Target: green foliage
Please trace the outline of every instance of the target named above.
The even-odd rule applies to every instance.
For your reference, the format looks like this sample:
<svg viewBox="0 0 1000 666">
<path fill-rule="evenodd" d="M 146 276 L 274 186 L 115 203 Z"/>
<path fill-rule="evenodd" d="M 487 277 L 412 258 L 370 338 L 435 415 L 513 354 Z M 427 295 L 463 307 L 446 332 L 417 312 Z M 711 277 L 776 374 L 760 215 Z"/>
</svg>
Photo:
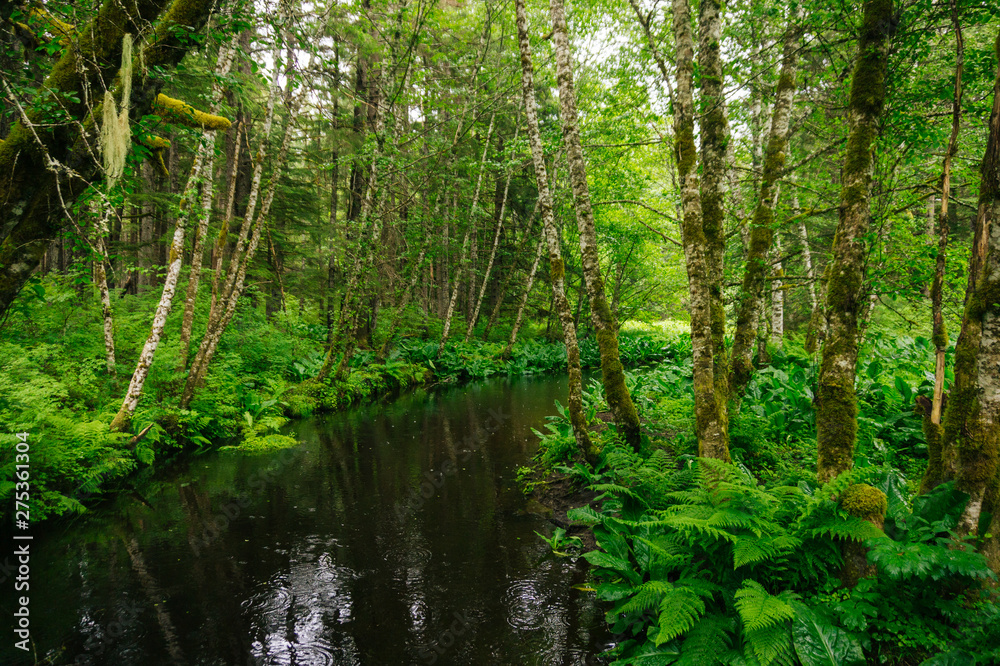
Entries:
<svg viewBox="0 0 1000 666">
<path fill-rule="evenodd" d="M 626 637 L 611 652 L 616 664 L 642 663 L 656 654 L 656 663 L 861 664 L 877 655 L 893 664 L 927 657 L 951 643 L 972 646 L 975 639 L 985 645 L 986 619 L 999 613 L 995 602 L 980 600 L 973 608 L 963 607 L 961 591 L 994 578 L 981 555 L 954 547 L 954 537 L 949 532 L 961 507 L 945 487 L 917 504 L 916 512 L 896 505 L 890 535 L 845 512 L 838 499 L 847 490 L 865 482 L 884 487 L 894 472 L 872 467 L 855 469 L 818 488 L 810 484 L 760 486 L 747 469 L 704 458 L 677 462 L 661 449 L 644 459 L 611 444 L 603 451 L 604 470 L 591 488 L 599 493 L 599 508 L 586 507 L 569 512 L 569 518 L 591 526 L 599 549 L 583 555 L 594 567 L 598 598 L 612 604 L 606 618 L 613 631 Z M 841 545 L 846 541 L 864 542 L 879 573 L 850 591 L 840 588 Z"/>
</svg>

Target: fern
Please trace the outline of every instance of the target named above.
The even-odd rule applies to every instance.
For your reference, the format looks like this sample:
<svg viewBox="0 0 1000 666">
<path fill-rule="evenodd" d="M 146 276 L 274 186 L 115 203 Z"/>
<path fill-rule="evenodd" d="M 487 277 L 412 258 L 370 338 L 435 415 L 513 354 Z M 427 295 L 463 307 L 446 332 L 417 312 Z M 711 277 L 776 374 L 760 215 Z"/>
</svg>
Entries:
<svg viewBox="0 0 1000 666">
<path fill-rule="evenodd" d="M 735 605 L 746 631 L 758 631 L 793 618 L 795 614 L 793 607 L 782 598 L 770 595 L 760 583 L 751 579 L 747 579 L 743 582 L 743 587 L 734 594 Z"/>
<path fill-rule="evenodd" d="M 702 598 L 689 587 L 674 587 L 664 595 L 660 603 L 660 611 L 658 619 L 659 630 L 654 639 L 654 644 L 658 646 L 662 645 L 692 629 L 697 621 L 705 611 L 705 604 Z"/>
<path fill-rule="evenodd" d="M 791 651 L 790 622 L 795 616 L 795 610 L 788 602 L 794 595 L 788 592 L 775 596 L 770 595 L 759 582 L 747 579 L 740 590 L 735 593 L 735 605 L 743 625 L 745 641 L 761 664 L 766 666 Z"/>
<path fill-rule="evenodd" d="M 722 650 L 727 650 L 732 647 L 734 624 L 733 619 L 722 614 L 715 613 L 704 615 L 698 623 L 688 632 L 682 645 L 681 657 L 677 662 L 677 666 L 713 666 L 720 663 L 720 654 Z"/>
</svg>

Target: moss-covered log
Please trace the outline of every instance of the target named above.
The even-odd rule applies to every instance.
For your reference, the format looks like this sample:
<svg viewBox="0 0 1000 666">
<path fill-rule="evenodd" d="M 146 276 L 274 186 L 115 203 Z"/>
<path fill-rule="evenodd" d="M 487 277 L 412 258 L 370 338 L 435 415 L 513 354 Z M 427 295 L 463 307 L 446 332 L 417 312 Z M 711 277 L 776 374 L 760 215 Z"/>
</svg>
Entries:
<svg viewBox="0 0 1000 666">
<path fill-rule="evenodd" d="M 96 162 L 77 128 L 95 128 L 84 100 L 99 98 L 93 91 L 83 92 L 87 81 L 113 81 L 120 66 L 122 37 L 127 33 L 140 34 L 154 21 L 156 26 L 139 56 L 145 69 L 134 66 L 131 113 L 134 119 L 148 112 L 163 83 L 159 77 L 146 77 L 144 72 L 153 67 L 171 68 L 183 57 L 190 43 L 184 34 L 203 27 L 214 3 L 210 0 L 139 0 L 127 3 L 105 0 L 94 19 L 79 32 L 40 86 L 58 105 L 45 105 L 43 99 L 35 99 L 0 147 L 0 292 L 0 315 L 1 319 L 50 244 L 67 222 L 61 205 L 70 205 L 90 183 L 101 180 L 101 165 Z M 44 109 L 50 106 L 61 109 L 57 118 Z M 99 117 L 101 108 L 93 110 Z"/>
<path fill-rule="evenodd" d="M 859 342 L 858 319 L 864 300 L 865 237 L 870 227 L 870 192 L 874 162 L 873 153 L 886 94 L 885 82 L 890 31 L 894 25 L 892 0 L 865 0 L 857 57 L 852 79 L 848 110 L 850 128 L 843 169 L 839 220 L 833 246 L 833 256 L 828 276 L 826 306 L 828 329 L 822 352 L 817 399 L 818 476 L 821 482 L 826 482 L 852 467 L 857 427 L 857 405 L 854 385 Z"/>
</svg>

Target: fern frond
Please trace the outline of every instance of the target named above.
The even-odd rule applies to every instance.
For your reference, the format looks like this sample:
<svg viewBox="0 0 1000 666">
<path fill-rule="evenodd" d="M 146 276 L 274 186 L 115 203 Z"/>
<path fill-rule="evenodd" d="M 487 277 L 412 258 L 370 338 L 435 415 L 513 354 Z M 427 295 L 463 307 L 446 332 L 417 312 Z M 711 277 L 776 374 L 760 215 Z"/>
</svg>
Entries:
<svg viewBox="0 0 1000 666">
<path fill-rule="evenodd" d="M 719 529 L 709 524 L 708 519 L 693 518 L 685 516 L 670 516 L 660 521 L 661 525 L 672 527 L 679 530 L 686 531 L 692 531 L 710 537 L 715 540 L 724 540 L 730 542 L 735 541 L 736 537 L 732 534 L 722 529 Z"/>
<path fill-rule="evenodd" d="M 669 592 L 664 595 L 659 605 L 660 611 L 658 620 L 659 630 L 653 642 L 658 646 L 679 636 L 692 629 L 705 610 L 705 604 L 697 592 L 688 587 L 674 586 Z"/>
<path fill-rule="evenodd" d="M 795 663 L 792 645 L 789 621 L 784 621 L 773 625 L 754 630 L 745 630 L 744 636 L 746 645 L 762 666 L 769 666 L 776 663 L 780 666 L 791 666 Z"/>
<path fill-rule="evenodd" d="M 657 608 L 665 595 L 673 590 L 674 586 L 670 582 L 659 580 L 652 580 L 644 583 L 635 588 L 636 592 L 629 600 L 616 609 L 616 613 L 642 613 Z"/>
<path fill-rule="evenodd" d="M 700 487 L 710 488 L 722 482 L 745 485 L 745 480 L 739 469 L 732 464 L 720 460 L 708 458 L 697 458 L 697 470 L 696 474 Z"/>
<path fill-rule="evenodd" d="M 862 541 L 870 539 L 886 538 L 885 533 L 873 524 L 860 518 L 852 516 L 836 516 L 823 522 L 812 529 L 810 533 L 812 537 L 829 536 L 845 540 Z"/>
<path fill-rule="evenodd" d="M 734 622 L 732 618 L 717 614 L 709 614 L 702 617 L 688 633 L 683 642 L 681 652 L 681 658 L 677 661 L 677 666 L 714 666 L 720 662 L 720 651 L 731 648 L 733 640 Z"/>
<path fill-rule="evenodd" d="M 791 620 L 795 614 L 793 607 L 781 598 L 771 595 L 756 581 L 748 579 L 743 582 L 743 587 L 735 593 L 735 604 L 746 631 L 755 632 L 772 627 L 780 623 Z"/>
</svg>

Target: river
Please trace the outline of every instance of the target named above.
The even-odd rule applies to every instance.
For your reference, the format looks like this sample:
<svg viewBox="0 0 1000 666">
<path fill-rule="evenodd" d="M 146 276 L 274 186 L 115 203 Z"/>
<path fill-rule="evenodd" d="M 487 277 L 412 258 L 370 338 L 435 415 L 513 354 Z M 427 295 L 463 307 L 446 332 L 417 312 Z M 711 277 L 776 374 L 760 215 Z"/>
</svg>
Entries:
<svg viewBox="0 0 1000 666">
<path fill-rule="evenodd" d="M 273 454 L 210 453 L 182 457 L 136 489 L 78 519 L 41 529 L 32 546 L 31 627 L 39 662 L 154 666 L 159 664 L 280 665 L 577 665 L 601 663 L 595 656 L 609 644 L 602 613 L 590 594 L 573 588 L 586 582 L 585 564 L 554 556 L 534 532 L 551 533 L 552 525 L 542 517 L 524 512 L 525 500 L 516 487 L 516 470 L 529 462 L 538 441 L 532 432 L 566 395 L 566 378 L 494 379 L 448 390 L 414 392 L 393 401 L 294 422 L 290 430 L 302 444 Z M 16 649 L 8 632 L 0 649 L 2 664 L 35 663 Z M 11 618 L 15 594 L 9 580 L 0 592 L 5 618 Z"/>
</svg>

